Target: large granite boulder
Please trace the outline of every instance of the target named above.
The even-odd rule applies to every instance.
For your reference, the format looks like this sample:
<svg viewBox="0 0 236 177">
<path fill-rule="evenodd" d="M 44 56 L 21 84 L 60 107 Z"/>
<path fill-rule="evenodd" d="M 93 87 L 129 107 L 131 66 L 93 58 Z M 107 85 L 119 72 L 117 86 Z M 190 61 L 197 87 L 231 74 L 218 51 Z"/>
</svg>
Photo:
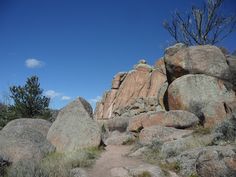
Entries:
<svg viewBox="0 0 236 177">
<path fill-rule="evenodd" d="M 107 119 L 114 118 L 119 110 L 129 105 L 139 98 L 144 98 L 157 97 L 158 90 L 161 86 L 166 80 L 166 75 L 157 69 L 155 69 L 148 65 L 145 61 L 141 60 L 136 66 L 135 64 L 134 70 L 127 73 L 120 73 L 114 77 L 112 84 L 112 89 L 105 93 L 101 101 L 97 103 L 95 114 L 95 119 Z"/>
<path fill-rule="evenodd" d="M 232 85 L 216 78 L 209 76 L 201 74 L 196 75 L 190 74 L 181 77 L 172 82 L 168 89 L 168 105 L 170 110 L 185 110 L 193 113 L 201 119 L 201 123 L 208 127 L 211 127 L 218 123 L 222 122 L 226 118 L 226 113 L 224 105 L 224 101 L 225 102 L 235 101 L 235 93 L 232 89 Z"/>
<path fill-rule="evenodd" d="M 192 134 L 192 130 L 183 130 L 177 129 L 170 127 L 165 127 L 157 125 L 155 126 L 153 126 L 145 128 L 140 132 L 139 136 L 139 140 L 141 144 L 146 145 L 153 144 L 151 143 L 155 141 L 162 142 L 171 141 L 177 139 L 187 136 L 191 135 Z"/>
<path fill-rule="evenodd" d="M 92 110 L 91 106 L 87 101 L 80 97 L 62 109 L 59 113 L 57 118 L 50 128 L 48 133 L 47 138 L 56 148 L 57 151 L 60 152 L 74 151 L 83 148 L 96 147 L 100 145 L 101 139 L 101 131 L 99 126 L 97 122 L 93 119 L 92 114 Z"/>
<path fill-rule="evenodd" d="M 10 122 L 6 125 L 0 133 L 0 156 L 6 159 L 10 162 L 16 162 L 22 160 L 31 159 L 40 160 L 48 154 L 54 151 L 56 149 L 51 144 L 46 138 L 47 133 L 51 125 L 51 123 L 45 120 L 39 119 L 25 119 L 17 119 Z"/>
<path fill-rule="evenodd" d="M 231 78 L 230 70 L 225 57 L 221 50 L 217 47 L 208 45 L 203 45 L 205 46 L 198 46 L 184 47 L 178 48 L 177 52 L 170 52 L 167 48 L 164 59 L 165 61 L 167 72 L 169 82 L 171 82 L 180 77 L 187 74 L 205 74 L 207 75 L 216 77 L 224 80 L 228 80 L 228 82 Z"/>
<path fill-rule="evenodd" d="M 133 118 L 130 119 L 129 123 L 128 130 L 132 132 L 137 132 L 144 128 L 156 125 L 161 125 L 167 127 L 172 127 L 182 129 L 188 128 L 196 126 L 199 122 L 199 120 L 197 116 L 196 116 L 192 113 L 186 111 L 180 110 L 173 110 L 166 112 L 162 111 L 152 114 L 142 114 Z"/>
<path fill-rule="evenodd" d="M 227 63 L 228 63 L 231 75 L 231 82 L 234 86 L 234 90 L 236 91 L 236 56 L 230 55 L 231 56 L 227 56 Z"/>
</svg>

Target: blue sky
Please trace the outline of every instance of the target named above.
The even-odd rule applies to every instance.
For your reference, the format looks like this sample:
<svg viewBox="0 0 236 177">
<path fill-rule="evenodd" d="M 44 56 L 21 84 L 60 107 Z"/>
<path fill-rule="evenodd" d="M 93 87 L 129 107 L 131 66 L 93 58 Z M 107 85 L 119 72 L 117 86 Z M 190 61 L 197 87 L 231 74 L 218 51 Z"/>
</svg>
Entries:
<svg viewBox="0 0 236 177">
<path fill-rule="evenodd" d="M 201 0 L 180 0 L 176 1 L 170 0 L 61 0 L 0 0 L 0 93 L 3 94 L 8 91 L 9 86 L 17 84 L 22 85 L 28 76 L 35 75 L 39 76 L 41 85 L 45 92 L 53 97 L 51 107 L 56 108 L 60 108 L 76 97 L 81 96 L 93 103 L 107 90 L 110 88 L 112 78 L 117 72 L 130 70 L 137 61 L 144 58 L 151 64 L 163 55 L 164 48 L 171 39 L 168 33 L 163 29 L 162 24 L 163 20 L 170 18 L 170 14 L 176 9 L 183 11 L 187 11 L 192 4 L 201 4 Z M 236 32 L 220 44 L 231 51 L 236 49 Z M 225 0 L 224 11 L 229 13 L 236 12 L 236 0 Z"/>
</svg>

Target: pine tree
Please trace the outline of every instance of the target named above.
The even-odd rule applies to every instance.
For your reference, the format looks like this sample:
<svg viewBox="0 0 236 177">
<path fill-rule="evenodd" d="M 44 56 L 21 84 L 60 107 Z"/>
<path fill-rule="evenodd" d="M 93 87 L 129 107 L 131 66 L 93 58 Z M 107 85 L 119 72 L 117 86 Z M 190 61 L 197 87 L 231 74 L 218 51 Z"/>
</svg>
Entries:
<svg viewBox="0 0 236 177">
<path fill-rule="evenodd" d="M 10 87 L 10 91 L 11 95 L 10 96 L 13 100 L 14 101 L 14 105 L 12 106 L 17 115 L 21 116 L 19 117 L 23 117 L 32 118 L 38 116 L 42 116 L 47 112 L 49 111 L 48 107 L 50 102 L 50 98 L 43 96 L 43 89 L 40 88 L 40 85 L 39 80 L 37 76 L 33 76 L 29 78 L 28 78 L 25 85 L 23 86 L 14 86 Z"/>
</svg>

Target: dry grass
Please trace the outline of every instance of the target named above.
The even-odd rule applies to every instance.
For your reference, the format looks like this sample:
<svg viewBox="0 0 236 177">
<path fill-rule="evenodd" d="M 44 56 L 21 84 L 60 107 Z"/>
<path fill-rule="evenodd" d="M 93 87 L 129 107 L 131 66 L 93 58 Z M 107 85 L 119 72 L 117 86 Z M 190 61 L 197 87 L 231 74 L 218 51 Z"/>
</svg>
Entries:
<svg viewBox="0 0 236 177">
<path fill-rule="evenodd" d="M 159 165 L 163 170 L 168 171 L 172 171 L 178 173 L 180 172 L 181 168 L 180 164 L 178 162 L 175 162 L 171 163 L 166 163 L 162 164 L 164 163 L 159 163 Z"/>
<path fill-rule="evenodd" d="M 193 132 L 193 135 L 206 135 L 210 134 L 212 130 L 209 128 L 204 127 L 200 126 L 199 126 L 195 128 Z"/>
<path fill-rule="evenodd" d="M 70 171 L 71 169 L 79 167 L 87 167 L 92 165 L 97 157 L 98 157 L 101 151 L 102 150 L 100 150 L 96 148 L 90 148 L 92 149 L 87 149 L 69 153 L 53 153 L 49 155 L 45 158 L 38 162 L 31 160 L 27 160 L 21 161 L 15 164 L 8 169 L 6 177 L 69 177 L 71 176 Z"/>
<path fill-rule="evenodd" d="M 149 173 L 151 172 L 145 171 L 144 172 L 143 171 L 141 175 L 140 173 L 137 177 L 151 177 L 153 176 Z"/>
</svg>

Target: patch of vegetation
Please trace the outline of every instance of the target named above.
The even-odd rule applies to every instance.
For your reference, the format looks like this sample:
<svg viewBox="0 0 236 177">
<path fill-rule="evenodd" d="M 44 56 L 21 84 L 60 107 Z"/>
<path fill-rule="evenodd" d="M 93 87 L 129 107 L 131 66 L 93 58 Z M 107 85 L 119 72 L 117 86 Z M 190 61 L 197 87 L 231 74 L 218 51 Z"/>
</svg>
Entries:
<svg viewBox="0 0 236 177">
<path fill-rule="evenodd" d="M 200 177 L 196 174 L 194 173 L 189 176 L 190 177 Z"/>
<path fill-rule="evenodd" d="M 137 141 L 133 138 L 128 138 L 127 140 L 122 143 L 122 145 L 131 145 L 135 143 Z"/>
<path fill-rule="evenodd" d="M 200 126 L 199 126 L 195 128 L 193 132 L 193 135 L 205 135 L 210 134 L 212 130 L 211 129 L 211 128 Z"/>
<path fill-rule="evenodd" d="M 233 143 L 236 139 L 236 116 L 235 118 L 232 114 L 230 117 L 226 119 L 221 123 L 214 129 L 214 132 L 218 134 L 218 137 L 215 137 L 214 143 L 215 145 L 223 143 L 223 142 L 227 144 L 229 143 Z"/>
<path fill-rule="evenodd" d="M 149 151 L 145 152 L 143 156 L 144 160 L 148 163 L 153 164 L 159 164 L 159 161 L 162 159 L 160 155 L 160 151 L 162 146 L 162 142 L 158 141 L 153 141 L 151 145 L 148 146 Z"/>
<path fill-rule="evenodd" d="M 40 88 L 39 78 L 37 76 L 33 76 L 29 78 L 27 78 L 26 84 L 22 86 L 13 86 L 8 89 L 10 89 L 10 93 L 11 94 L 3 96 L 9 101 L 5 102 L 1 100 L 0 105 L 0 129 L 4 127 L 6 124 L 12 120 L 24 117 L 25 118 L 38 118 L 45 119 L 50 121 L 50 119 L 52 116 L 52 111 L 48 107 L 51 99 L 43 95 L 43 89 Z M 13 104 L 9 104 L 11 103 L 11 100 Z"/>
<path fill-rule="evenodd" d="M 137 177 L 151 177 L 153 176 L 149 173 L 151 172 L 145 171 L 143 173 L 138 175 Z"/>
<path fill-rule="evenodd" d="M 159 163 L 159 166 L 165 171 L 172 171 L 178 173 L 180 172 L 181 168 L 180 163 L 178 162 L 175 162 L 171 163 Z"/>
<path fill-rule="evenodd" d="M 17 114 L 15 112 L 11 107 L 0 103 L 1 104 L 0 107 L 0 130 L 9 122 L 12 120 L 16 119 L 17 118 L 18 118 Z"/>
<path fill-rule="evenodd" d="M 10 167 L 7 171 L 7 176 L 5 177 L 70 177 L 70 170 L 74 168 L 81 167 L 88 167 L 92 165 L 101 152 L 101 150 L 97 148 L 92 148 L 88 149 L 80 150 L 79 151 L 68 153 L 53 153 L 49 155 L 43 159 L 39 162 L 38 162 L 31 160 L 27 160 L 21 161 L 17 163 Z"/>
<path fill-rule="evenodd" d="M 21 117 L 25 117 L 32 118 L 39 116 L 45 117 L 50 115 L 50 112 L 48 107 L 51 99 L 43 95 L 43 89 L 40 88 L 39 78 L 37 76 L 33 76 L 28 78 L 24 86 L 11 86 L 10 89 L 10 99 L 11 97 L 14 103 L 12 107 L 17 114 Z"/>
</svg>

